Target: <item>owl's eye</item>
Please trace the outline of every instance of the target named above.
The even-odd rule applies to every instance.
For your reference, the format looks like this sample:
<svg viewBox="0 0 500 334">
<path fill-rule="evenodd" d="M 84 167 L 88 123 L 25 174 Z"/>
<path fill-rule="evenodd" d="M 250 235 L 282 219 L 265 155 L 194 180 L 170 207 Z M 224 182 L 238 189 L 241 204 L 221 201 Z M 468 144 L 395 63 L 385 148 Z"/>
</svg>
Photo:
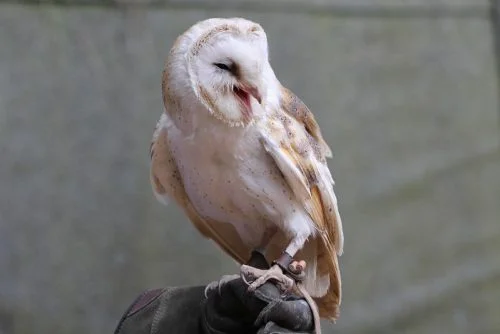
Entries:
<svg viewBox="0 0 500 334">
<path fill-rule="evenodd" d="M 227 65 L 223 63 L 214 63 L 214 65 L 220 69 L 228 71 L 230 71 L 230 67 Z"/>
</svg>

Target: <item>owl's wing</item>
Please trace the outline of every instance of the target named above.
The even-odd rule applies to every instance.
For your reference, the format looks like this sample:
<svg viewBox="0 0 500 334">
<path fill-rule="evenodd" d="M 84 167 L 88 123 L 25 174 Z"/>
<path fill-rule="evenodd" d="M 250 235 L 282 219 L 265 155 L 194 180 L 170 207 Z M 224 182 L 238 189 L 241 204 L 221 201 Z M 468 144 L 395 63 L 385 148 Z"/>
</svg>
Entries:
<svg viewBox="0 0 500 334">
<path fill-rule="evenodd" d="M 295 194 L 301 198 L 306 208 L 312 216 L 320 231 L 325 231 L 335 247 L 337 254 L 341 255 L 343 247 L 342 223 L 338 209 L 337 199 L 333 189 L 334 181 L 325 159 L 332 156 L 331 151 L 323 137 L 313 114 L 303 102 L 287 88 L 282 87 L 281 104 L 281 112 L 293 117 L 294 121 L 284 119 L 284 131 L 280 137 L 281 143 L 276 141 L 277 137 L 271 135 L 268 139 L 268 150 L 274 158 L 278 165 L 287 166 L 283 171 Z"/>
<path fill-rule="evenodd" d="M 193 206 L 185 190 L 182 179 L 174 159 L 171 154 L 168 135 L 169 126 L 172 126 L 168 118 L 168 115 L 164 113 L 156 126 L 154 133 L 150 151 L 151 157 L 151 162 L 150 177 L 154 193 L 159 200 L 164 203 L 168 203 L 167 199 L 173 199 L 183 210 L 193 224 L 199 231 L 204 236 L 213 240 L 228 254 L 235 260 L 240 263 L 246 262 L 250 257 L 251 250 L 246 247 L 232 225 L 225 223 L 202 217 Z"/>
<path fill-rule="evenodd" d="M 287 89 L 283 88 L 282 92 L 281 109 L 277 111 L 277 117 L 271 118 L 267 131 L 263 132 L 262 141 L 266 150 L 273 158 L 296 197 L 302 204 L 314 222 L 318 232 L 318 277 L 328 273 L 330 278 L 327 294 L 317 301 L 319 308 L 325 316 L 333 318 L 341 299 L 341 288 L 340 273 L 337 256 L 342 254 L 343 248 L 343 237 L 342 224 L 337 204 L 337 199 L 333 189 L 334 181 L 326 162 L 326 157 L 331 156 L 331 151 L 322 137 L 319 127 L 313 115 L 303 102 Z M 317 285 L 316 291 L 321 290 Z M 280 123 L 274 123 L 279 119 Z"/>
<path fill-rule="evenodd" d="M 332 155 L 331 149 L 323 138 L 318 124 L 317 123 L 313 114 L 305 104 L 305 103 L 298 98 L 295 94 L 285 87 L 281 86 L 281 106 L 283 111 L 284 111 L 293 117 L 299 122 L 303 124 L 304 128 L 315 140 L 320 149 L 323 156 L 331 159 Z"/>
</svg>

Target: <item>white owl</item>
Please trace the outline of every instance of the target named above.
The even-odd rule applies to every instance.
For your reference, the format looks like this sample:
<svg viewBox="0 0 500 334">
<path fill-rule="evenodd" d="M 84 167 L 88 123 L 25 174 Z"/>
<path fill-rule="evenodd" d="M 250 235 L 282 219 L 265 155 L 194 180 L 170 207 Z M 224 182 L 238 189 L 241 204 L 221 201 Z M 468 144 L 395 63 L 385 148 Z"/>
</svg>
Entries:
<svg viewBox="0 0 500 334">
<path fill-rule="evenodd" d="M 343 230 L 333 186 L 334 182 L 326 161 L 331 152 L 322 135 L 313 115 L 304 103 L 278 81 L 269 63 L 267 37 L 261 25 L 242 18 L 213 18 L 198 23 L 178 37 L 168 57 L 164 71 L 162 85 L 165 110 L 156 126 L 151 147 L 151 180 L 155 194 L 163 202 L 174 199 L 201 233 L 216 242 L 224 251 L 241 264 L 247 262 L 253 249 L 262 252 L 269 262 L 276 261 L 273 267 L 264 272 L 242 265 L 242 271 L 259 276 L 249 288 L 255 288 L 270 279 L 276 280 L 284 288 L 290 288 L 294 282 L 282 272 L 295 258 L 307 262 L 294 262 L 294 269 L 303 270 L 301 286 L 315 300 L 322 318 L 336 319 L 341 301 L 341 280 L 338 260 L 343 248 Z"/>
</svg>

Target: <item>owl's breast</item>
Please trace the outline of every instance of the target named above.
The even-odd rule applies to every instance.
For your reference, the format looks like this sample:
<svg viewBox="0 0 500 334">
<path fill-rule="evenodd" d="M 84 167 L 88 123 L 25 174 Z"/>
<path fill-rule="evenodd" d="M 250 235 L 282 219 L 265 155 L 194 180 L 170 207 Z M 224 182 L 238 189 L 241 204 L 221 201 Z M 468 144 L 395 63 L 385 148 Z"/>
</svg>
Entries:
<svg viewBox="0 0 500 334">
<path fill-rule="evenodd" d="M 246 243 L 257 246 L 266 227 L 280 220 L 280 212 L 276 209 L 277 205 L 272 204 L 266 197 L 266 188 L 272 187 L 272 183 L 266 182 L 266 176 L 273 167 L 268 164 L 267 155 L 258 139 L 258 133 L 252 129 L 234 128 L 215 128 L 211 129 L 207 127 L 202 131 L 184 137 L 172 138 L 172 143 L 175 147 L 175 158 L 187 194 L 190 200 L 200 215 L 215 220 L 233 225 Z"/>
</svg>

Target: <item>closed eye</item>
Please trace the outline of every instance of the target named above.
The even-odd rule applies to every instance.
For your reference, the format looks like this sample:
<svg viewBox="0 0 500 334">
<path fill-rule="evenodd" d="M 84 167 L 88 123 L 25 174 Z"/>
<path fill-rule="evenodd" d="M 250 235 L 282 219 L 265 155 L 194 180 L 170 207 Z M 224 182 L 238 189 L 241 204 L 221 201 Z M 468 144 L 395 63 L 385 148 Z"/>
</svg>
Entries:
<svg viewBox="0 0 500 334">
<path fill-rule="evenodd" d="M 223 63 L 214 63 L 214 65 L 220 69 L 228 71 L 230 71 L 230 67 L 227 65 Z"/>
</svg>

